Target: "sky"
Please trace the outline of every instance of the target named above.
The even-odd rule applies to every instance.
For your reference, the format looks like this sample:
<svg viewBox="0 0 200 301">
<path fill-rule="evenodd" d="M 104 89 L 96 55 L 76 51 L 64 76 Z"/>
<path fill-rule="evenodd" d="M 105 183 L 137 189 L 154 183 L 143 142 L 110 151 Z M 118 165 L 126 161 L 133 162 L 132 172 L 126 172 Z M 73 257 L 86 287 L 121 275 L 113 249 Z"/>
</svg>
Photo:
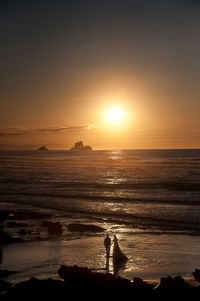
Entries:
<svg viewBox="0 0 200 301">
<path fill-rule="evenodd" d="M 200 148 L 200 15 L 200 1 L 190 0 L 98 0 L 16 1 L 2 0 L 0 6 L 0 149 L 35 149 L 44 144 L 50 149 L 69 149 L 77 141 L 82 140 L 86 144 L 92 145 L 94 149 L 167 148 Z M 112 123 L 107 117 L 107 111 L 113 107 L 119 107 L 123 112 L 123 119 L 118 123 Z"/>
</svg>

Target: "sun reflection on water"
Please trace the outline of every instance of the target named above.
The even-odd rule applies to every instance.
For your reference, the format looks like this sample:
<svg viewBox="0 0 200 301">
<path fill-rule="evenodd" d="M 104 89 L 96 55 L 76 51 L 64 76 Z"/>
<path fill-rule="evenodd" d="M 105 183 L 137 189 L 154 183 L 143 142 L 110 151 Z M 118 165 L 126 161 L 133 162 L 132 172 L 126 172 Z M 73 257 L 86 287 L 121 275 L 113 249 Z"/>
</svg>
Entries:
<svg viewBox="0 0 200 301">
<path fill-rule="evenodd" d="M 108 158 L 109 156 L 109 159 L 116 160 L 122 159 L 122 151 L 110 151 L 109 154 Z"/>
</svg>

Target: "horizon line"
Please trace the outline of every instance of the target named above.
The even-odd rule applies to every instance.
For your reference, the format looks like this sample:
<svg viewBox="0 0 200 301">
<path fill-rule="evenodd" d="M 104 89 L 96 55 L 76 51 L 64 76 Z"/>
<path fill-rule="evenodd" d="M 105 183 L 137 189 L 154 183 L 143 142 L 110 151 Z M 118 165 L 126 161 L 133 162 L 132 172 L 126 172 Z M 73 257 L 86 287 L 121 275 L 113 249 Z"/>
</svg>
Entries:
<svg viewBox="0 0 200 301">
<path fill-rule="evenodd" d="M 137 150 L 200 150 L 200 147 L 196 148 L 134 148 L 118 149 L 112 148 L 114 149 L 109 148 L 105 149 L 93 149 L 90 151 L 88 152 L 94 151 L 120 151 Z M 38 151 L 38 149 L 0 149 L 0 151 Z M 47 149 L 47 153 L 49 151 L 72 151 L 71 149 Z M 85 152 L 82 150 L 73 150 L 74 153 L 74 151 Z M 85 151 L 87 152 L 89 151 Z"/>
</svg>

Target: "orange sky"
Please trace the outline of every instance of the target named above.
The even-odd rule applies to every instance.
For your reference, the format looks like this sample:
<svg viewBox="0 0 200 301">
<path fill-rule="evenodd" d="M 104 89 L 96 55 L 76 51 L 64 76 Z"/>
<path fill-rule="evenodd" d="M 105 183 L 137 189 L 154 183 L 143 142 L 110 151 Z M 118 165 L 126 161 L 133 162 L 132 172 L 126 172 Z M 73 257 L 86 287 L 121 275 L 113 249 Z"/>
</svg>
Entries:
<svg viewBox="0 0 200 301">
<path fill-rule="evenodd" d="M 69 149 L 76 141 L 80 140 L 96 149 L 164 148 L 200 148 L 200 91 L 199 87 L 200 71 L 199 5 L 196 1 L 189 4 L 178 1 L 160 1 L 152 0 L 150 5 L 143 1 L 100 1 L 95 4 L 88 0 L 84 0 L 84 6 L 82 1 L 61 1 L 59 8 L 53 1 L 49 1 L 47 7 L 34 0 L 28 4 L 6 5 L 1 18 L 1 32 L 4 38 L 4 43 L 0 53 L 1 62 L 0 79 L 0 149 L 35 149 L 44 144 L 51 149 Z M 106 111 L 113 106 L 120 106 L 124 112 L 124 118 L 120 125 L 113 126 L 105 118 Z"/>
</svg>

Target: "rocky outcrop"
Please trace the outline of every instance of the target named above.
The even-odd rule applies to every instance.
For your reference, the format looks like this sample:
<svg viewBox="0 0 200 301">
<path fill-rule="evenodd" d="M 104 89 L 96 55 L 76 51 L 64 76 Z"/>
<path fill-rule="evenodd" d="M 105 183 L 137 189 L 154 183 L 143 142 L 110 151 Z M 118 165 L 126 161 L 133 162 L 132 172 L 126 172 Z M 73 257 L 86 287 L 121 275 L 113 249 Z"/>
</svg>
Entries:
<svg viewBox="0 0 200 301">
<path fill-rule="evenodd" d="M 49 149 L 45 146 L 41 146 L 43 147 L 39 147 L 38 150 L 39 151 L 47 151 Z"/>
<path fill-rule="evenodd" d="M 5 245 L 3 244 L 8 244 L 18 242 L 19 242 L 22 240 L 14 238 L 9 234 L 2 230 L 0 230 L 0 244 Z"/>
<path fill-rule="evenodd" d="M 173 278 L 170 276 L 163 278 L 160 279 L 160 283 L 157 287 L 156 289 L 158 290 L 165 291 L 165 290 L 167 291 L 177 289 L 184 289 L 189 287 L 189 286 L 182 277 L 178 276 L 177 276 Z"/>
<path fill-rule="evenodd" d="M 82 141 L 79 141 L 74 144 L 74 147 L 71 148 L 71 150 L 92 150 L 92 147 L 88 145 L 84 145 Z"/>
<path fill-rule="evenodd" d="M 9 216 L 9 212 L 7 211 L 0 210 L 0 222 L 5 221 Z"/>
<path fill-rule="evenodd" d="M 132 282 L 127 279 L 115 276 L 109 273 L 101 273 L 92 271 L 86 267 L 70 266 L 66 266 L 62 265 L 58 271 L 59 276 L 65 281 L 50 279 L 40 280 L 36 278 L 31 278 L 27 281 L 21 282 L 8 289 L 8 293 L 2 296 L 2 300 L 31 300 L 44 298 L 44 300 L 60 299 L 63 300 L 75 299 L 80 299 L 80 293 L 81 295 L 81 299 L 91 297 L 91 301 L 97 298 L 108 299 L 118 298 L 121 297 L 123 301 L 127 299 L 140 300 L 180 300 L 185 299 L 192 300 L 190 299 L 198 300 L 200 293 L 200 286 L 197 287 L 191 286 L 184 281 L 184 279 L 178 276 L 173 278 L 171 277 L 161 278 L 160 284 L 156 287 L 153 285 L 147 283 L 139 278 L 134 278 Z"/>
<path fill-rule="evenodd" d="M 152 290 L 153 288 L 153 286 L 142 279 L 137 277 L 134 277 L 133 282 L 134 287 L 138 289 Z"/>
<path fill-rule="evenodd" d="M 9 289 L 6 295 L 3 295 L 1 300 L 24 300 L 22 301 L 29 300 L 58 300 L 58 298 L 61 300 L 69 300 L 69 292 L 65 282 L 63 281 L 51 279 L 47 279 L 41 280 L 32 277 L 29 280 L 21 282 L 17 284 Z"/>
<path fill-rule="evenodd" d="M 5 292 L 13 285 L 9 282 L 4 280 L 0 280 L 0 293 Z"/>
<path fill-rule="evenodd" d="M 44 219 L 52 217 L 52 215 L 47 213 L 43 213 L 28 211 L 9 211 L 10 215 L 13 220 L 17 220 L 36 219 L 36 220 L 39 219 Z"/>
<path fill-rule="evenodd" d="M 109 288 L 117 288 L 121 287 L 122 288 L 127 289 L 132 287 L 132 284 L 130 280 L 119 277 L 115 277 L 115 276 L 109 273 L 105 274 L 96 272 L 93 272 L 89 269 L 87 267 L 69 266 L 62 265 L 59 269 L 58 271 L 59 277 L 60 277 L 66 281 L 70 286 L 77 286 L 77 285 L 81 287 L 104 288 L 104 289 Z"/>
<path fill-rule="evenodd" d="M 27 231 L 24 229 L 20 229 L 18 232 L 19 234 L 23 236 L 27 234 Z"/>
<path fill-rule="evenodd" d="M 194 279 L 198 282 L 200 282 L 200 270 L 199 269 L 195 269 L 195 271 L 193 273 Z"/>
<path fill-rule="evenodd" d="M 0 268 L 0 278 L 6 278 L 11 275 L 13 274 L 17 274 L 19 272 L 17 271 L 2 270 Z"/>
<path fill-rule="evenodd" d="M 41 227 L 46 227 L 47 229 L 49 234 L 54 235 L 61 235 L 63 231 L 62 226 L 59 222 L 58 222 L 45 221 L 41 223 Z"/>
<path fill-rule="evenodd" d="M 73 223 L 68 225 L 68 229 L 73 232 L 89 232 L 96 233 L 105 231 L 105 229 L 99 226 L 89 224 Z"/>
</svg>

